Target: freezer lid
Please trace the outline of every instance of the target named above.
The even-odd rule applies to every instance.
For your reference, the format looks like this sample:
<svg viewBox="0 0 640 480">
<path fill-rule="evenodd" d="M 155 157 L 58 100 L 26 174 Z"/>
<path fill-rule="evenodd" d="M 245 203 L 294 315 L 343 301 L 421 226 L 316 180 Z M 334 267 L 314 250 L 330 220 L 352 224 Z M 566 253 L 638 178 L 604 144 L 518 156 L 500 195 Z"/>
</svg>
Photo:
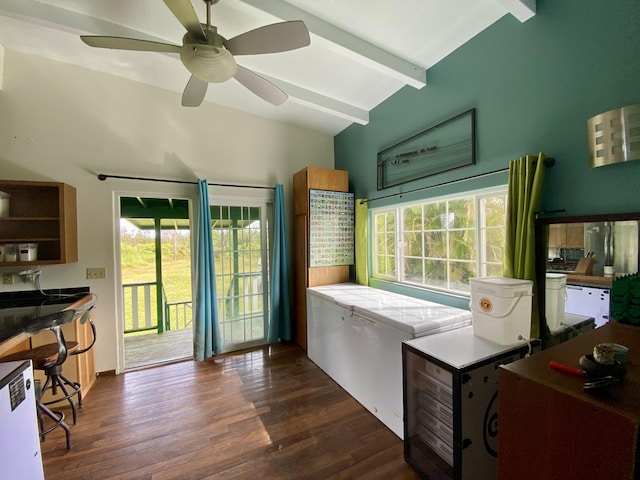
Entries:
<svg viewBox="0 0 640 480">
<path fill-rule="evenodd" d="M 308 287 L 307 292 L 312 295 L 315 295 L 328 300 L 345 307 L 350 308 L 357 306 L 366 308 L 397 305 L 405 299 L 410 299 L 410 297 L 365 286 L 348 283 L 312 287 Z"/>
<path fill-rule="evenodd" d="M 405 332 L 414 337 L 428 335 L 472 324 L 472 314 L 468 311 L 431 302 L 425 302 L 429 305 L 405 305 L 393 308 L 366 309 L 354 305 L 353 310 L 354 314 L 382 323 Z"/>
<path fill-rule="evenodd" d="M 313 287 L 308 288 L 308 293 L 326 299 L 352 311 L 362 317 L 391 326 L 407 333 L 413 337 L 431 334 L 471 324 L 471 312 L 469 311 L 374 288 L 348 283 Z"/>
</svg>

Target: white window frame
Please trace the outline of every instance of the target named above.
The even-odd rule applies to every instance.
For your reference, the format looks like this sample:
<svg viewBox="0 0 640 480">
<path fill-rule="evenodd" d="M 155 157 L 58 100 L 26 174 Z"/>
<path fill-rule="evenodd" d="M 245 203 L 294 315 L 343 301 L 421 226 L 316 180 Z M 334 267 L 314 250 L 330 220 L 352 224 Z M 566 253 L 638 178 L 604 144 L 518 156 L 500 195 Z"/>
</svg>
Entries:
<svg viewBox="0 0 640 480">
<path fill-rule="evenodd" d="M 475 250 L 478 254 L 474 260 L 477 276 L 487 276 L 487 269 L 489 265 L 496 267 L 501 265 L 503 261 L 489 261 L 486 257 L 487 247 L 487 232 L 498 227 L 486 226 L 486 212 L 482 205 L 482 200 L 489 197 L 505 195 L 505 225 L 506 223 L 506 198 L 508 190 L 506 185 L 490 188 L 459 193 L 417 201 L 407 202 L 390 206 L 370 209 L 372 232 L 371 252 L 372 278 L 389 281 L 413 287 L 465 296 L 470 296 L 470 291 L 452 288 L 447 272 L 447 282 L 448 288 L 425 284 L 424 277 L 421 283 L 406 280 L 403 266 L 405 258 L 404 251 L 404 223 L 403 212 L 407 207 L 418 206 L 440 202 L 450 202 L 459 199 L 472 197 L 475 204 Z M 378 250 L 378 236 L 377 215 L 390 213 L 395 214 L 395 237 L 396 241 L 395 256 L 395 275 L 382 274 L 378 272 L 378 259 L 381 254 Z M 447 257 L 443 259 L 449 263 L 449 244 L 448 237 L 451 231 L 448 227 L 446 233 Z"/>
</svg>

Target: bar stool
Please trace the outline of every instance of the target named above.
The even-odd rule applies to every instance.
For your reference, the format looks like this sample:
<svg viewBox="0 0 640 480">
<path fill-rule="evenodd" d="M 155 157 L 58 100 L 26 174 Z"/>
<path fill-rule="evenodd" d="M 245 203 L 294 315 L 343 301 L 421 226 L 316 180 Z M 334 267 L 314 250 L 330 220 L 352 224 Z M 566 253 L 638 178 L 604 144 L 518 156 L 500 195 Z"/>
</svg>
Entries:
<svg viewBox="0 0 640 480">
<path fill-rule="evenodd" d="M 77 424 L 77 410 L 73 397 L 77 395 L 78 407 L 82 408 L 82 393 L 80 383 L 72 381 L 62 374 L 64 361 L 43 368 L 45 374 L 47 378 L 42 388 L 43 395 L 47 390 L 51 390 L 53 399 L 43 403 L 43 405 L 52 405 L 67 400 L 72 408 L 73 424 Z M 84 348 L 79 348 L 79 343 L 76 341 L 66 341 L 67 352 L 67 356 L 73 356 L 83 354 L 92 348 L 96 340 L 96 328 L 91 318 L 91 314 L 95 305 L 90 305 L 83 313 L 78 321 L 82 325 L 89 323 L 92 334 L 92 338 L 90 344 Z M 45 348 L 54 349 L 57 344 L 48 344 L 38 348 Z M 62 391 L 62 395 L 59 395 L 58 388 Z"/>
<path fill-rule="evenodd" d="M 75 314 L 75 310 L 65 310 L 39 319 L 25 329 L 28 333 L 35 333 L 48 330 L 52 332 L 57 342 L 44 345 L 27 350 L 21 351 L 2 357 L 2 361 L 31 360 L 34 369 L 46 372 L 50 369 L 60 366 L 65 362 L 68 355 L 67 345 L 62 330 L 62 325 L 70 322 Z M 65 417 L 63 412 L 50 410 L 41 400 L 43 389 L 38 388 L 40 381 L 36 381 L 36 403 L 40 428 L 41 441 L 44 441 L 46 435 L 58 426 L 65 430 L 68 450 L 70 447 L 70 430 L 64 421 Z M 45 428 L 44 416 L 50 418 L 54 423 L 53 427 Z"/>
<path fill-rule="evenodd" d="M 41 402 L 42 392 L 41 381 L 37 379 L 34 381 L 35 386 L 37 414 L 40 431 L 40 438 L 43 443 L 46 439 L 46 435 L 59 426 L 65 431 L 66 439 L 66 447 L 69 451 L 71 447 L 70 438 L 70 430 L 68 426 L 65 422 L 65 416 L 63 412 L 51 410 Z M 44 417 L 45 415 L 53 421 L 53 425 L 46 427 Z"/>
</svg>

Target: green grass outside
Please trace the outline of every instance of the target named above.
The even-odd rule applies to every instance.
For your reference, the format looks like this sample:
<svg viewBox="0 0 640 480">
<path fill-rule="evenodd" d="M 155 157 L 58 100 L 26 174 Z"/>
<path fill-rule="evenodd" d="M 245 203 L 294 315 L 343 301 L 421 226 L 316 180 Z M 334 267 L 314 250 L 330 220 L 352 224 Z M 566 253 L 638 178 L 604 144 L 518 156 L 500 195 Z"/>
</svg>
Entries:
<svg viewBox="0 0 640 480">
<path fill-rule="evenodd" d="M 162 277 L 167 303 L 192 301 L 190 253 L 189 236 L 183 233 L 163 232 L 162 253 Z M 121 240 L 122 284 L 155 282 L 155 240 L 139 231 L 122 233 Z M 262 338 L 265 332 L 261 315 L 263 308 L 262 301 L 259 297 L 256 305 L 249 301 L 249 308 L 245 309 L 245 303 L 241 300 L 236 302 L 236 309 L 231 308 L 233 301 L 219 301 L 219 318 L 221 322 L 220 329 L 225 344 L 252 340 Z M 125 314 L 125 330 L 133 330 L 132 300 L 130 295 L 125 294 L 124 302 Z M 150 304 L 152 324 L 157 320 L 155 285 L 151 290 Z M 228 280 L 217 278 L 217 296 L 224 296 L 229 288 Z M 144 299 L 140 289 L 138 301 L 138 311 L 142 323 L 144 313 Z M 191 318 L 179 317 L 178 328 L 190 328 Z M 126 335 L 151 333 L 158 330 L 151 330 Z M 221 256 L 216 254 L 216 264 L 221 264 Z"/>
</svg>

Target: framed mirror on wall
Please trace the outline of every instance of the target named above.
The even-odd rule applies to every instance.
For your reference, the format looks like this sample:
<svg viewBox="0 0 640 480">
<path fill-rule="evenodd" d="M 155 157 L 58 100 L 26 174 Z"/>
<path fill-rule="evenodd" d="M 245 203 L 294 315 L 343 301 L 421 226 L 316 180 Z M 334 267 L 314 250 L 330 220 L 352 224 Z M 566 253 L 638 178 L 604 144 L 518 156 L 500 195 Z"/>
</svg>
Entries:
<svg viewBox="0 0 640 480">
<path fill-rule="evenodd" d="M 628 213 L 540 218 L 536 219 L 536 267 L 540 329 L 543 349 L 554 344 L 559 331 L 567 328 L 576 330 L 572 322 L 584 317 L 594 318 L 593 327 L 598 328 L 611 320 L 610 309 L 610 291 L 614 278 L 638 272 L 640 264 L 640 212 Z"/>
</svg>

